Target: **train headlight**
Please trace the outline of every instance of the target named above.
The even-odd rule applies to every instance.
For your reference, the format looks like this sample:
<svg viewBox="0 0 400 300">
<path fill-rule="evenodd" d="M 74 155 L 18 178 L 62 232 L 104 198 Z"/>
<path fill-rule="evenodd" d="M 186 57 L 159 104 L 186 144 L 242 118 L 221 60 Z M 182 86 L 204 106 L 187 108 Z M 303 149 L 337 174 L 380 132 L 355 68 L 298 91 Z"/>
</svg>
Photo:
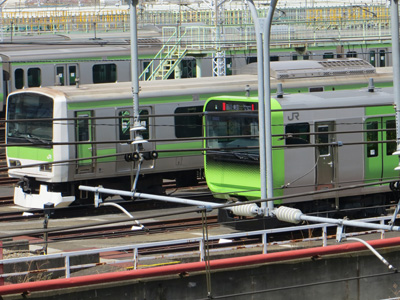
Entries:
<svg viewBox="0 0 400 300">
<path fill-rule="evenodd" d="M 51 172 L 52 170 L 52 165 L 50 164 L 46 164 L 44 165 L 40 165 L 39 170 L 43 172 Z"/>
<path fill-rule="evenodd" d="M 14 160 L 10 159 L 9 162 L 10 167 L 17 167 L 21 166 L 21 162 L 18 160 Z"/>
</svg>

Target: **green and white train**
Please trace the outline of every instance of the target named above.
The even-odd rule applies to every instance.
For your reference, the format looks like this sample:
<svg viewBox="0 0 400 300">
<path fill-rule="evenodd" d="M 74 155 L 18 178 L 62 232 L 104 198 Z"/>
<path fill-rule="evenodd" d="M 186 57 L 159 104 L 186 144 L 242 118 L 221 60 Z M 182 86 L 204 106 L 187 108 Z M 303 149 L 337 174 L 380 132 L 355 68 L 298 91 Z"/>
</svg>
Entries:
<svg viewBox="0 0 400 300">
<path fill-rule="evenodd" d="M 133 102 L 131 83 L 101 84 L 31 88 L 13 92 L 8 96 L 6 116 L 6 136 L 8 171 L 9 176 L 21 179 L 14 193 L 14 203 L 25 207 L 42 208 L 45 203 L 53 203 L 57 206 L 66 206 L 77 200 L 84 200 L 90 197 L 79 193 L 78 186 L 83 184 L 130 190 L 138 165 L 138 161 L 131 161 L 129 156 L 133 151 L 131 143 L 130 130 L 133 112 Z M 204 101 L 213 94 L 232 92 L 244 95 L 246 85 L 256 90 L 257 80 L 255 76 L 236 76 L 234 81 L 229 77 L 140 82 L 140 105 L 141 123 L 147 128 L 142 134 L 147 141 L 141 150 L 144 154 L 158 152 L 158 158 L 145 160 L 141 166 L 140 177 L 137 184 L 137 191 L 160 192 L 163 179 L 176 179 L 179 186 L 196 183 L 198 173 L 203 169 L 202 142 L 202 113 Z"/>
<path fill-rule="evenodd" d="M 279 98 L 275 97 L 271 101 L 273 176 L 274 197 L 283 198 L 274 202 L 278 205 L 282 204 L 300 208 L 303 212 L 328 211 L 339 209 L 368 207 L 384 205 L 394 199 L 388 183 L 384 184 L 379 183 L 388 180 L 399 181 L 399 171 L 394 170 L 399 164 L 399 157 L 391 154 L 396 151 L 396 141 L 393 88 L 365 88 L 361 89 L 297 94 L 286 94 Z M 258 99 L 253 97 L 218 96 L 208 99 L 204 107 L 205 145 L 205 175 L 208 186 L 217 198 L 239 201 L 261 199 L 260 178 L 258 128 Z M 374 182 L 377 184 L 348 189 L 342 188 Z M 298 197 L 284 197 L 297 194 L 302 195 Z M 334 192 L 328 192 L 334 188 L 339 188 Z M 377 212 L 383 212 L 380 207 Z"/>
<path fill-rule="evenodd" d="M 25 207 L 42 208 L 45 203 L 53 203 L 57 206 L 65 206 L 77 200 L 82 201 L 88 199 L 89 195 L 82 195 L 78 190 L 79 184 L 102 185 L 109 188 L 130 189 L 137 169 L 137 162 L 127 162 L 125 156 L 132 151 L 129 141 L 129 117 L 133 115 L 131 83 L 106 83 L 100 84 L 28 88 L 15 91 L 10 94 L 7 101 L 6 120 L 6 137 L 8 172 L 10 177 L 20 178 L 20 183 L 15 189 L 14 203 Z M 204 167 L 202 148 L 203 135 L 201 118 L 204 102 L 212 96 L 225 94 L 244 96 L 245 92 L 257 96 L 257 75 L 233 75 L 235 76 L 193 78 L 159 81 L 141 81 L 139 97 L 140 107 L 147 130 L 145 137 L 149 142 L 143 145 L 143 153 L 150 153 L 155 150 L 159 155 L 158 159 L 145 161 L 141 169 L 141 175 L 137 186 L 139 191 L 160 192 L 163 178 L 176 179 L 180 185 L 195 183 L 196 176 Z M 299 92 L 324 89 L 337 90 L 344 88 L 354 88 L 367 85 L 369 77 L 373 77 L 377 85 L 388 85 L 392 76 L 390 70 L 386 72 L 367 73 L 357 72 L 351 75 L 351 80 L 346 76 L 336 76 L 308 78 L 271 79 L 271 87 L 275 89 L 282 82 L 285 92 Z M 324 60 L 325 72 L 331 70 Z M 351 68 L 347 68 L 347 72 L 352 73 Z"/>
<path fill-rule="evenodd" d="M 131 81 L 130 46 L 126 41 L 112 40 L 71 39 L 67 37 L 61 40 L 59 36 L 45 39 L 37 37 L 33 40 L 28 37 L 18 40 L 14 43 L 0 45 L 0 111 L 4 111 L 5 101 L 8 94 L 19 89 L 60 85 L 93 84 L 103 83 L 126 82 Z M 153 43 L 139 46 L 140 72 L 152 60 L 161 47 L 159 43 Z"/>
</svg>

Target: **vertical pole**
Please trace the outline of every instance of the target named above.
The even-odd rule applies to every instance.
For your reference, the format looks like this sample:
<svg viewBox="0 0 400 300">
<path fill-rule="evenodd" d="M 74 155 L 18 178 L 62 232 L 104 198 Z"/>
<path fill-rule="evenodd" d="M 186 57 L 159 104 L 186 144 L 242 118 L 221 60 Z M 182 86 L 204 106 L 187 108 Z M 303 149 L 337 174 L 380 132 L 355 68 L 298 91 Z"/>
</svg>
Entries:
<svg viewBox="0 0 400 300">
<path fill-rule="evenodd" d="M 252 0 L 248 0 L 248 4 L 254 21 L 257 41 L 258 78 L 259 117 L 259 129 L 260 163 L 260 177 L 261 199 L 273 198 L 273 194 L 272 141 L 271 123 L 270 70 L 270 33 L 273 16 L 278 0 L 272 0 L 270 6 L 266 20 L 258 18 L 257 11 Z M 263 201 L 262 206 L 265 216 L 271 216 L 274 208 L 273 200 L 266 203 Z"/>
<path fill-rule="evenodd" d="M 270 7 L 268 12 L 266 25 L 265 29 L 264 44 L 264 74 L 265 98 L 264 102 L 265 108 L 265 128 L 266 156 L 266 160 L 267 194 L 267 198 L 270 199 L 274 197 L 273 188 L 273 170 L 272 147 L 272 133 L 271 126 L 272 122 L 271 117 L 271 100 L 270 77 L 270 35 L 273 17 L 274 13 L 278 0 L 272 0 L 270 3 Z M 274 208 L 274 204 L 273 201 L 267 201 L 267 209 L 265 212 L 265 216 L 272 216 L 272 212 Z"/>
<path fill-rule="evenodd" d="M 4 259 L 3 258 L 3 243 L 4 242 L 0 241 L 0 260 Z M 0 273 L 1 275 L 4 274 L 4 269 L 3 264 L 0 264 Z M 4 277 L 0 277 L 0 286 L 3 286 L 4 284 Z"/>
<path fill-rule="evenodd" d="M 131 77 L 132 85 L 133 105 L 134 127 L 140 126 L 139 119 L 139 91 L 138 59 L 137 36 L 137 25 L 136 8 L 138 4 L 138 0 L 131 0 L 130 7 L 130 26 L 131 48 Z"/>
<path fill-rule="evenodd" d="M 392 46 L 393 75 L 394 99 L 395 106 L 396 128 L 396 134 L 397 150 L 394 154 L 400 155 L 400 124 L 399 126 L 400 118 L 400 81 L 399 83 L 400 75 L 400 57 L 399 34 L 399 21 L 398 0 L 391 0 L 391 24 Z M 400 169 L 399 165 L 396 170 Z"/>
<path fill-rule="evenodd" d="M 249 7 L 254 23 L 256 36 L 257 48 L 257 57 L 258 79 L 259 118 L 259 150 L 260 172 L 260 179 L 261 199 L 267 199 L 266 184 L 266 165 L 265 142 L 265 129 L 264 94 L 264 81 L 263 44 L 263 35 L 260 27 L 260 20 L 258 17 L 257 11 L 254 4 L 252 0 L 249 0 L 248 3 Z M 266 209 L 266 203 L 262 202 L 262 208 Z"/>
</svg>

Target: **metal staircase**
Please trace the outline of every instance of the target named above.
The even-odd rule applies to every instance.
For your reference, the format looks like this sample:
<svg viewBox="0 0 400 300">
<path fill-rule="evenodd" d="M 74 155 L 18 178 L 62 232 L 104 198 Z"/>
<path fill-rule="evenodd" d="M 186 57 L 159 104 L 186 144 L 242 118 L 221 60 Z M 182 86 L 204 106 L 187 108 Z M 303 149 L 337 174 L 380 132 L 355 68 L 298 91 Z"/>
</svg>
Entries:
<svg viewBox="0 0 400 300">
<path fill-rule="evenodd" d="M 184 34 L 177 38 L 177 31 L 168 40 L 156 55 L 155 57 L 144 70 L 139 76 L 139 80 L 144 80 L 148 81 L 153 80 L 166 80 L 175 70 L 187 53 L 188 51 L 186 48 L 181 46 L 181 41 L 185 34 Z M 176 38 L 176 42 L 172 45 L 171 44 Z M 180 75 L 176 76 L 179 78 Z"/>
</svg>

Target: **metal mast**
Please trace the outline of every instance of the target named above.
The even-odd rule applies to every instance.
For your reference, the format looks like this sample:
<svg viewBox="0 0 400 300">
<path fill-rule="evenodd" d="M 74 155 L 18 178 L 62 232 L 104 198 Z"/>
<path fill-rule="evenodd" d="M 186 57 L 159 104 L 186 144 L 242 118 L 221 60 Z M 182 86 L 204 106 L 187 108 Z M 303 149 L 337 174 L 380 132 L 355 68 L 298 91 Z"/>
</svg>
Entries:
<svg viewBox="0 0 400 300">
<path fill-rule="evenodd" d="M 213 56 L 213 76 L 226 76 L 226 70 L 225 63 L 226 59 L 225 55 L 225 51 L 221 50 L 221 43 L 223 40 L 223 28 L 225 12 L 224 4 L 228 0 L 208 0 L 208 3 L 204 0 L 207 5 L 211 8 L 212 14 L 212 22 L 215 28 L 213 40 L 214 40 L 216 52 Z"/>
</svg>

